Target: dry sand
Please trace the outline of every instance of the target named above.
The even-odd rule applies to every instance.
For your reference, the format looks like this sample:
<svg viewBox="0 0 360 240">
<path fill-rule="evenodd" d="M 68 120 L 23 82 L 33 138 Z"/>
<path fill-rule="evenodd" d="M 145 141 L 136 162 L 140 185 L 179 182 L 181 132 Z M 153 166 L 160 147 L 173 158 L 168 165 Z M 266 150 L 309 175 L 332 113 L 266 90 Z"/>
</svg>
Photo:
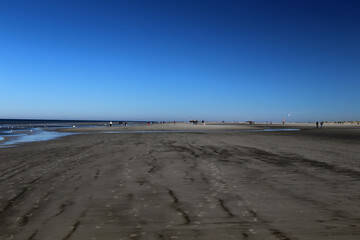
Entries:
<svg viewBox="0 0 360 240">
<path fill-rule="evenodd" d="M 82 128 L 69 131 L 90 132 L 45 142 L 26 143 L 16 147 L 0 149 L 0 239 L 56 240 L 129 239 L 262 239 L 277 240 L 292 239 L 360 239 L 360 130 L 358 126 L 314 128 L 300 125 L 305 130 L 294 132 L 225 132 L 229 130 L 256 129 L 263 126 L 225 125 L 213 125 L 167 124 L 149 126 Z M 204 130 L 209 131 L 222 130 L 218 132 L 206 132 L 100 133 L 110 131 L 153 130 L 159 131 L 172 130 Z M 273 128 L 284 126 L 266 125 Z M 293 128 L 300 126 L 289 125 Z"/>
</svg>

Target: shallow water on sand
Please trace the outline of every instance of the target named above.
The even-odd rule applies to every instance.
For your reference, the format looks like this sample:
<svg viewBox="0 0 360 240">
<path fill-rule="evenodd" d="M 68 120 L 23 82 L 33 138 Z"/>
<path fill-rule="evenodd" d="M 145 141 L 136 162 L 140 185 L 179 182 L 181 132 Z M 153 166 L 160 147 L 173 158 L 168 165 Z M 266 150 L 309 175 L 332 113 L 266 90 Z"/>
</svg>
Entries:
<svg viewBox="0 0 360 240">
<path fill-rule="evenodd" d="M 17 144 L 29 142 L 44 141 L 52 140 L 57 138 L 75 134 L 77 133 L 70 133 L 51 131 L 46 131 L 39 128 L 33 128 L 35 129 L 21 130 L 17 130 L 13 131 L 9 134 L 5 133 L 7 135 L 0 136 L 0 148 L 17 146 Z"/>
<path fill-rule="evenodd" d="M 217 133 L 236 132 L 264 132 L 283 131 L 298 131 L 301 129 L 260 129 L 258 130 L 187 130 L 174 130 L 156 131 L 158 130 L 150 131 L 108 131 L 98 132 L 101 133 L 213 133 L 211 132 Z"/>
</svg>

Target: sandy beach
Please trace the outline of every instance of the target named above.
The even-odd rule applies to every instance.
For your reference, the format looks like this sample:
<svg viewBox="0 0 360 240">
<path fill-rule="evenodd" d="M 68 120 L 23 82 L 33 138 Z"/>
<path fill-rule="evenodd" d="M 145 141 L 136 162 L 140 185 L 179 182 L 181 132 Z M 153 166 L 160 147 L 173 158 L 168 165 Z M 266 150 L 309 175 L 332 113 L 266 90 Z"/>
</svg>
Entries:
<svg viewBox="0 0 360 240">
<path fill-rule="evenodd" d="M 182 239 L 197 239 L 216 240 L 239 239 L 279 240 L 328 239 L 355 240 L 360 238 L 360 129 L 359 125 L 325 126 L 322 130 L 307 124 L 266 125 L 212 124 L 195 126 L 189 123 L 143 126 L 80 128 L 60 130 L 77 134 L 49 141 L 27 143 L 14 147 L 0 149 L 0 239 L 37 240 L 71 240 Z M 299 131 L 251 131 L 265 128 L 303 129 Z"/>
</svg>

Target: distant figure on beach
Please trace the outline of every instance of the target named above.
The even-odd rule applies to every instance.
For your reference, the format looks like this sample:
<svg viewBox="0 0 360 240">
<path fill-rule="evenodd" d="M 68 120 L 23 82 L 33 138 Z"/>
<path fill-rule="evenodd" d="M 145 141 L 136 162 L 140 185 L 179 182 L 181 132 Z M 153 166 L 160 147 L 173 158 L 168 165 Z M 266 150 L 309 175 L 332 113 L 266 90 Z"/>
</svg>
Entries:
<svg viewBox="0 0 360 240">
<path fill-rule="evenodd" d="M 189 121 L 193 123 L 193 125 L 197 125 L 198 124 L 198 120 L 191 120 Z"/>
<path fill-rule="evenodd" d="M 203 120 L 202 119 L 202 124 L 205 125 L 206 125 L 205 121 Z"/>
<path fill-rule="evenodd" d="M 318 120 L 316 123 L 316 128 L 318 128 L 319 124 Z"/>
<path fill-rule="evenodd" d="M 321 129 L 323 126 L 324 122 L 322 120 L 320 123 Z"/>
<path fill-rule="evenodd" d="M 174 121 L 174 126 L 176 123 L 176 121 Z"/>
<path fill-rule="evenodd" d="M 148 127 L 150 124 L 149 120 L 147 123 Z"/>
<path fill-rule="evenodd" d="M 129 123 L 125 122 L 125 126 L 127 126 L 127 124 Z"/>
<path fill-rule="evenodd" d="M 112 121 L 110 121 L 109 125 L 112 126 Z"/>
</svg>

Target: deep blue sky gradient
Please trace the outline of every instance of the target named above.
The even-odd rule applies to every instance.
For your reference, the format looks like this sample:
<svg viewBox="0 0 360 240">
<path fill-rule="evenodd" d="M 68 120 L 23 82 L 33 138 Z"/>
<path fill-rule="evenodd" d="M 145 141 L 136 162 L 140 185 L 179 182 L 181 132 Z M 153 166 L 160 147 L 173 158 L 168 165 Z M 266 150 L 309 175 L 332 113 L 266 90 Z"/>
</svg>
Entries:
<svg viewBox="0 0 360 240">
<path fill-rule="evenodd" d="M 217 1 L 201 0 L 189 1 L 80 1 L 0 0 L 0 118 L 77 119 L 148 120 L 184 120 L 195 119 L 237 121 L 281 121 L 284 116 L 288 121 L 347 120 L 360 120 L 360 1 Z"/>
</svg>

